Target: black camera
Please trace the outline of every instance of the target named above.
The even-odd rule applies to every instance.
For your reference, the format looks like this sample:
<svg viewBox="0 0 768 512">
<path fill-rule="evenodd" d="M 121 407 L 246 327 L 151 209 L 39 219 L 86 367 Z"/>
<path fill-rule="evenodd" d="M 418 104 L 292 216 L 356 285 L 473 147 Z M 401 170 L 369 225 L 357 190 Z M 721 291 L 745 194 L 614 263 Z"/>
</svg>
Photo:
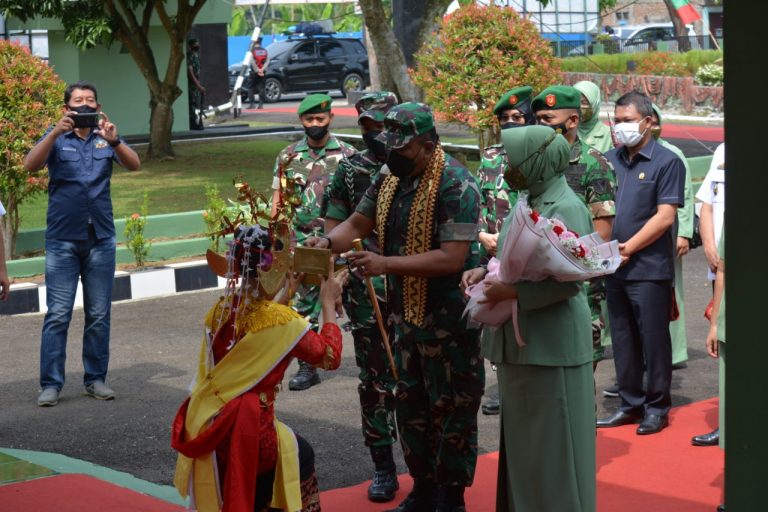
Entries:
<svg viewBox="0 0 768 512">
<path fill-rule="evenodd" d="M 97 128 L 100 115 L 97 111 L 94 113 L 70 113 L 69 115 L 73 118 L 74 122 L 74 126 L 77 128 Z"/>
</svg>

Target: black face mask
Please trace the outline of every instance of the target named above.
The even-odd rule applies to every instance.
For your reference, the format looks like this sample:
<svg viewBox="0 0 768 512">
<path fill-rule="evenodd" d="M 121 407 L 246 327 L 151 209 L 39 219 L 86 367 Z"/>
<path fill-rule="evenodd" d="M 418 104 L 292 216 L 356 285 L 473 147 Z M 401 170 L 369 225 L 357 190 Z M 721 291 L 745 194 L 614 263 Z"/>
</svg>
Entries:
<svg viewBox="0 0 768 512">
<path fill-rule="evenodd" d="M 97 109 L 88 105 L 78 105 L 80 106 L 73 107 L 67 106 L 70 110 L 79 114 L 83 114 L 96 113 Z"/>
<path fill-rule="evenodd" d="M 386 164 L 393 175 L 399 178 L 403 178 L 412 174 L 417 164 L 412 160 L 399 154 L 399 153 L 392 149 L 387 156 Z"/>
<path fill-rule="evenodd" d="M 306 127 L 305 132 L 308 137 L 313 140 L 318 141 L 324 138 L 328 132 L 329 125 L 325 124 L 327 125 Z"/>
<path fill-rule="evenodd" d="M 513 122 L 507 122 L 500 125 L 500 128 L 503 130 L 511 128 L 516 128 L 525 126 L 524 124 L 520 124 Z"/>
<path fill-rule="evenodd" d="M 382 159 L 386 159 L 386 147 L 384 143 L 375 139 L 375 138 L 383 132 L 379 130 L 372 130 L 362 135 L 365 145 L 369 150 L 372 153 L 378 158 Z"/>
<path fill-rule="evenodd" d="M 568 130 L 566 126 L 564 121 L 563 123 L 547 125 L 548 124 L 539 123 L 544 126 L 548 126 L 554 130 L 558 133 L 565 135 Z"/>
</svg>

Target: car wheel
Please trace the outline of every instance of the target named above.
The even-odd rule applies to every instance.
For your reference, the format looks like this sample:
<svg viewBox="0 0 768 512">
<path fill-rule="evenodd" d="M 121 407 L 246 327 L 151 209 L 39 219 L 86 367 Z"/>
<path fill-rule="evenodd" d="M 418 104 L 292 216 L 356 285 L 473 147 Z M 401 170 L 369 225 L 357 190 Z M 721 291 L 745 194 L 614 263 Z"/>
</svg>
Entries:
<svg viewBox="0 0 768 512">
<path fill-rule="evenodd" d="M 349 91 L 361 91 L 364 87 L 364 80 L 359 74 L 355 73 L 348 73 L 344 78 L 341 85 L 341 92 L 346 97 Z"/>
<path fill-rule="evenodd" d="M 275 78 L 267 78 L 264 84 L 264 88 L 265 96 L 264 100 L 269 103 L 279 101 L 281 97 L 282 93 L 282 86 L 279 80 Z"/>
</svg>

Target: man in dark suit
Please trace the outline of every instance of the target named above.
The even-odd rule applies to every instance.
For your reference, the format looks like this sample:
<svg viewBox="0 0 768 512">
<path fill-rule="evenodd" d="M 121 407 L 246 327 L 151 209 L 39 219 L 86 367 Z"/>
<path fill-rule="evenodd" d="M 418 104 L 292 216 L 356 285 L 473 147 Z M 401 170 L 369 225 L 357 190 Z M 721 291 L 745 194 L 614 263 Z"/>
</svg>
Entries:
<svg viewBox="0 0 768 512">
<path fill-rule="evenodd" d="M 667 417 L 671 404 L 670 388 L 672 367 L 671 343 L 669 325 L 673 304 L 674 260 L 677 208 L 683 206 L 685 169 L 682 159 L 656 142 L 651 131 L 653 111 L 651 99 L 639 92 L 629 92 L 616 101 L 614 134 L 621 146 L 608 152 L 606 156 L 614 166 L 618 184 L 616 196 L 616 214 L 611 237 L 618 240 L 623 263 L 616 273 L 606 279 L 607 302 L 621 405 L 611 417 L 597 420 L 597 427 L 613 427 L 640 422 L 637 433 L 641 435 L 657 433 L 667 425 Z M 648 372 L 647 387 L 643 387 L 644 364 Z"/>
</svg>

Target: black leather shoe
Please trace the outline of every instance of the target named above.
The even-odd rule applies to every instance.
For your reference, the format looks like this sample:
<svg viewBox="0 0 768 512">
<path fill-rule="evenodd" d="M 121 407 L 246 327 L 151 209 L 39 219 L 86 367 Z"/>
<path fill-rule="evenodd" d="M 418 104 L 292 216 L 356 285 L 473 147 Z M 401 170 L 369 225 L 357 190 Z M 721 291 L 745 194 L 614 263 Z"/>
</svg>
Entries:
<svg viewBox="0 0 768 512">
<path fill-rule="evenodd" d="M 622 426 L 624 425 L 638 423 L 641 419 L 639 415 L 624 412 L 624 411 L 619 410 L 612 415 L 606 418 L 596 420 L 596 428 L 606 428 Z"/>
<path fill-rule="evenodd" d="M 496 394 L 491 396 L 481 408 L 483 415 L 496 415 L 500 414 L 500 403 L 499 396 L 500 395 Z"/>
<path fill-rule="evenodd" d="M 646 415 L 640 424 L 637 429 L 637 435 L 644 435 L 659 433 L 663 428 L 667 426 L 668 422 L 667 416 L 662 416 L 651 414 L 646 414 Z"/>
<path fill-rule="evenodd" d="M 693 445 L 698 446 L 715 446 L 719 444 L 719 428 L 717 428 L 711 432 L 705 434 L 699 435 L 692 437 L 691 441 Z"/>
<path fill-rule="evenodd" d="M 289 390 L 305 390 L 320 383 L 320 378 L 315 367 L 303 361 L 299 360 L 299 370 L 295 376 L 289 381 Z"/>
</svg>

